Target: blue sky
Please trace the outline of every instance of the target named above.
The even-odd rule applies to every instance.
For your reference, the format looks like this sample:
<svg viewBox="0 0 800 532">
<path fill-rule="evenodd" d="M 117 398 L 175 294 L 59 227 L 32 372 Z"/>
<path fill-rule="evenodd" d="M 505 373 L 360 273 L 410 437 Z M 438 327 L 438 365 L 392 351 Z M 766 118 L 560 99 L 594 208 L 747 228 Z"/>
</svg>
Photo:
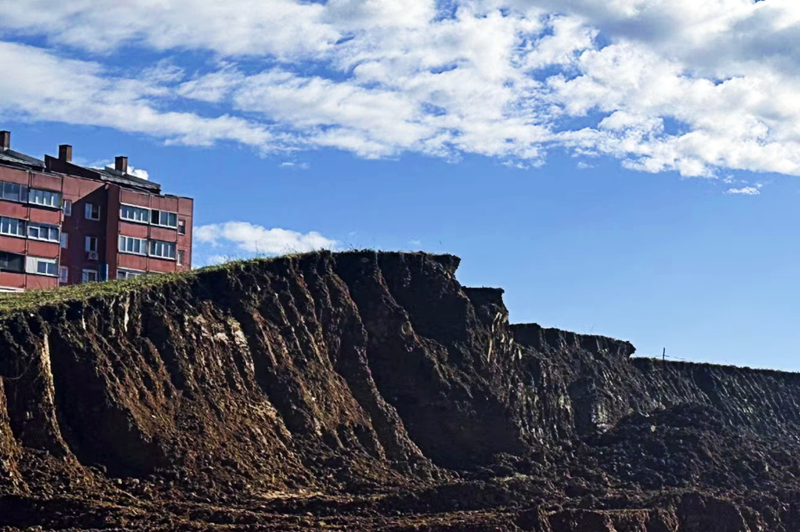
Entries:
<svg viewBox="0 0 800 532">
<path fill-rule="evenodd" d="M 77 161 L 98 166 L 122 154 L 170 192 L 196 197 L 196 262 L 332 247 L 452 252 L 464 259 L 458 277 L 465 285 L 503 286 L 512 320 L 629 339 L 641 354 L 668 354 L 686 359 L 797 370 L 799 285 L 797 281 L 800 175 L 800 84 L 794 48 L 800 9 L 784 1 L 721 0 L 699 11 L 688 1 L 624 0 L 617 2 L 528 0 L 449 2 L 410 0 L 399 12 L 395 2 L 342 0 L 311 4 L 287 0 L 218 2 L 169 0 L 156 9 L 143 0 L 111 8 L 96 0 L 82 0 L 68 9 L 51 0 L 33 0 L 24 7 L 0 1 L 0 68 L 20 74 L 0 79 L 0 127 L 12 130 L 12 146 L 31 155 L 54 154 L 59 143 L 72 143 Z M 246 19 L 226 19 L 239 11 Z"/>
</svg>

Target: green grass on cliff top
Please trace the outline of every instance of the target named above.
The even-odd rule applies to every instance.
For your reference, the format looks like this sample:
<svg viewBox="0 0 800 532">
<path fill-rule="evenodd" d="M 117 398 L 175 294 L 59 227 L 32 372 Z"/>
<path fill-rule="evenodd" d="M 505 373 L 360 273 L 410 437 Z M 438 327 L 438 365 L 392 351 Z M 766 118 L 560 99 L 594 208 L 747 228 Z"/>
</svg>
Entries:
<svg viewBox="0 0 800 532">
<path fill-rule="evenodd" d="M 147 288 L 157 287 L 172 282 L 190 279 L 201 273 L 218 270 L 232 270 L 246 263 L 271 260 L 273 259 L 258 258 L 245 261 L 234 261 L 181 273 L 167 273 L 143 276 L 128 280 L 116 280 L 64 286 L 48 290 L 32 290 L 21 293 L 0 293 L 0 316 L 20 311 L 30 310 L 43 305 L 50 305 L 90 299 L 95 297 L 114 296 Z"/>
<path fill-rule="evenodd" d="M 64 286 L 48 290 L 32 290 L 21 293 L 0 293 L 0 316 L 5 316 L 15 312 L 31 310 L 44 305 L 56 305 L 69 302 L 87 300 L 95 297 L 114 296 L 143 289 L 161 286 L 171 282 L 178 282 L 192 278 L 205 272 L 224 270 L 233 271 L 246 265 L 283 259 L 300 257 L 320 253 L 318 250 L 304 253 L 291 253 L 284 255 L 269 257 L 260 257 L 249 259 L 233 260 L 220 264 L 178 273 L 167 273 L 143 276 L 128 280 L 116 280 Z M 375 249 L 350 249 L 346 251 L 337 251 L 336 254 L 362 253 L 366 252 L 375 253 Z M 421 252 L 406 252 L 411 255 Z"/>
</svg>

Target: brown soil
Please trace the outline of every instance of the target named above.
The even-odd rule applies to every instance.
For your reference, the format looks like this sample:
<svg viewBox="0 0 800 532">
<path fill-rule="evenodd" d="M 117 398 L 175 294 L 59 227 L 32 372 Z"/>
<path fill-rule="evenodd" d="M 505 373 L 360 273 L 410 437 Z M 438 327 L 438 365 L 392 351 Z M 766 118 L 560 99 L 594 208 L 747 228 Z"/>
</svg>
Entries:
<svg viewBox="0 0 800 532">
<path fill-rule="evenodd" d="M 237 264 L 150 286 L 5 313 L 0 319 L 0 529 L 235 530 L 615 531 L 619 532 L 800 531 L 800 375 L 717 366 L 636 359 L 630 343 L 527 325 L 510 325 L 500 289 L 462 287 L 456 280 L 457 257 L 416 254 L 356 252 L 341 254 L 323 253 Z"/>
</svg>

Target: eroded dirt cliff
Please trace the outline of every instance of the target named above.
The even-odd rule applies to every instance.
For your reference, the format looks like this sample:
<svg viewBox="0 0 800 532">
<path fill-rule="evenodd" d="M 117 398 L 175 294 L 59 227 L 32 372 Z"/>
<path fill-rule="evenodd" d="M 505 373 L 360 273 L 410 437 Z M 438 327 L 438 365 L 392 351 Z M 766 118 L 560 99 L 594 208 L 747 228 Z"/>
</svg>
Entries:
<svg viewBox="0 0 800 532">
<path fill-rule="evenodd" d="M 322 253 L 236 264 L 157 282 L 127 283 L 96 296 L 77 295 L 3 311 L 0 317 L 0 527 L 219 530 L 487 530 L 665 532 L 800 530 L 800 375 L 634 358 L 631 343 L 528 325 L 510 325 L 500 289 L 462 287 L 456 279 L 457 257 L 414 254 L 357 252 L 340 254 Z"/>
</svg>

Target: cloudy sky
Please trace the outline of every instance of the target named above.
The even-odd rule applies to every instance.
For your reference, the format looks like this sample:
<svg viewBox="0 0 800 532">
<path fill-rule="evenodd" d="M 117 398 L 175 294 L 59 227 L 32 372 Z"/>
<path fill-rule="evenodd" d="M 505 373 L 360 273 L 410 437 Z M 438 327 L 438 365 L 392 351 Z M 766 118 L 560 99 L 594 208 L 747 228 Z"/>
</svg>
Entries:
<svg viewBox="0 0 800 532">
<path fill-rule="evenodd" d="M 77 160 L 92 165 L 125 153 L 140 173 L 163 184 L 165 190 L 197 197 L 196 263 L 323 248 L 345 249 L 367 247 L 454 252 L 463 257 L 462 282 L 506 287 L 512 319 L 632 339 L 645 355 L 667 351 L 683 358 L 800 369 L 794 354 L 800 345 L 797 231 L 800 226 L 800 3 L 787 0 L 330 0 L 326 2 L 283 0 L 72 0 L 0 0 L 0 128 L 12 130 L 14 147 L 37 156 L 55 151 L 57 143 L 73 143 Z"/>
</svg>

